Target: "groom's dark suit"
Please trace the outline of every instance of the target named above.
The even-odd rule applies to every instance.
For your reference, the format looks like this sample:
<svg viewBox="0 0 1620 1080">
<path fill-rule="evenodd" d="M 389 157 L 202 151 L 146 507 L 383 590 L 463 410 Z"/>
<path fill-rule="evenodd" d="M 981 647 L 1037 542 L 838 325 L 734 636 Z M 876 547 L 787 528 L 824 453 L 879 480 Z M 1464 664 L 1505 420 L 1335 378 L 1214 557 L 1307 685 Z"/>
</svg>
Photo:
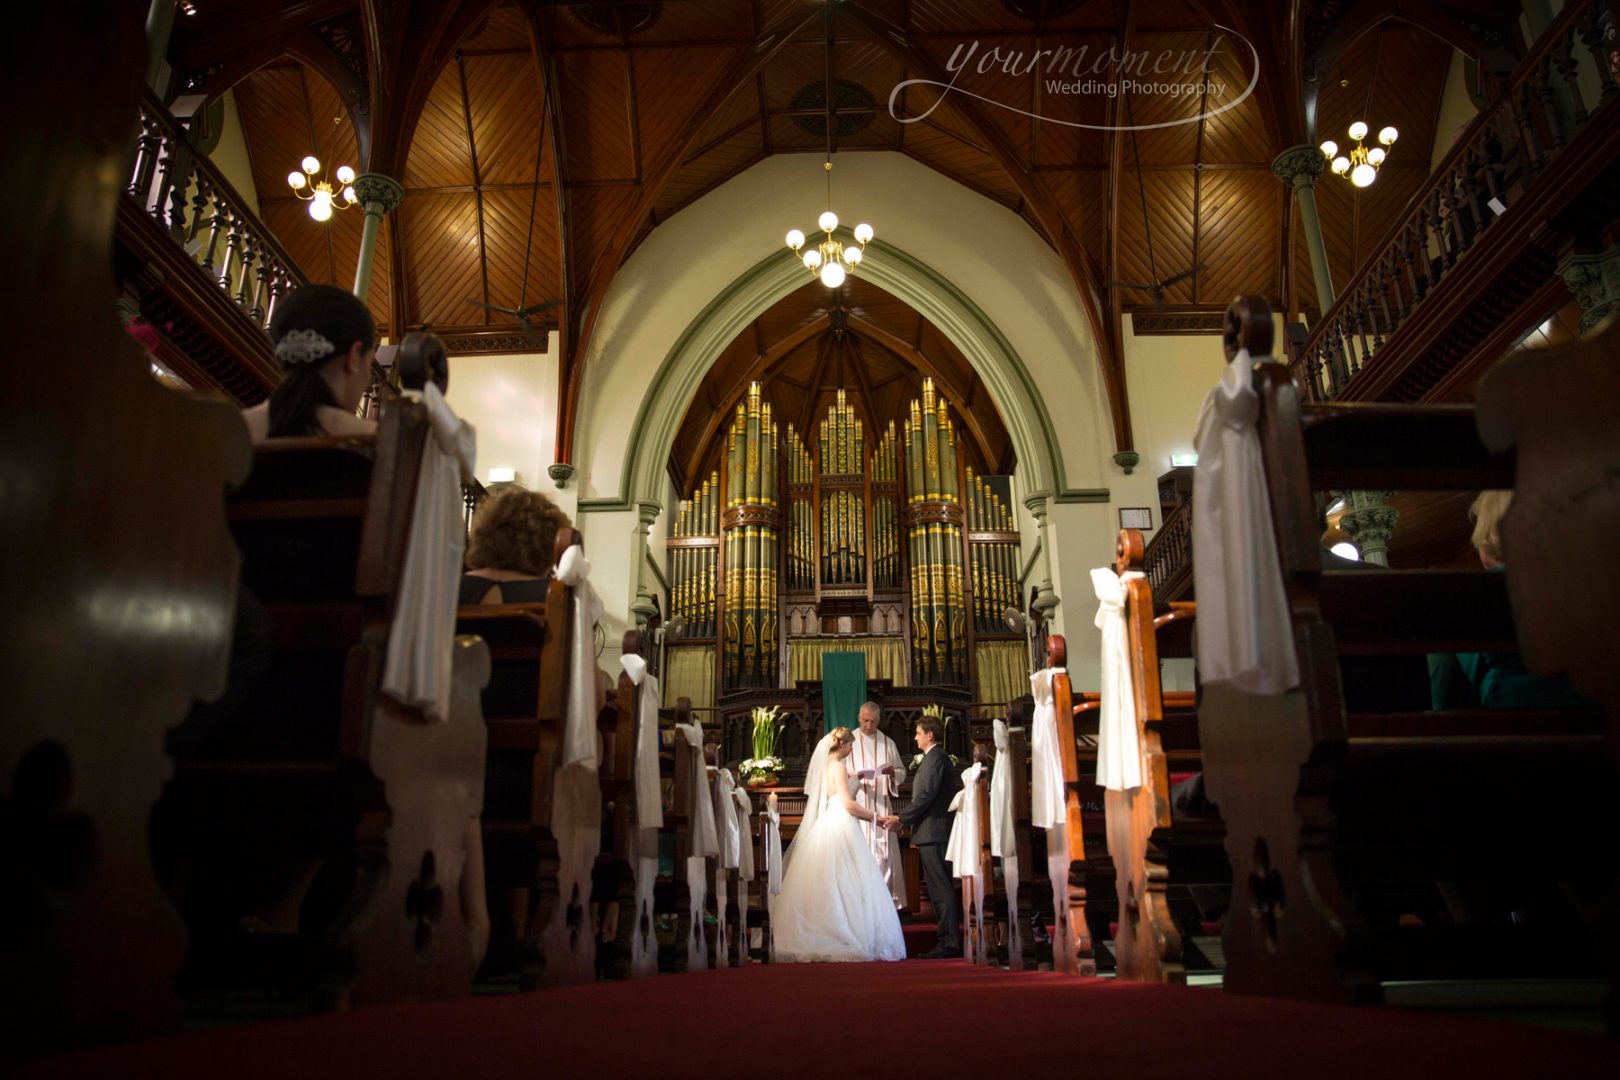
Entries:
<svg viewBox="0 0 1620 1080">
<path fill-rule="evenodd" d="M 946 752 L 936 744 L 925 755 L 913 777 L 912 802 L 897 813 L 900 820 L 912 829 L 912 844 L 918 851 L 930 898 L 938 916 L 936 949 L 959 955 L 962 947 L 960 894 L 944 856 L 952 825 L 950 802 L 963 785 Z"/>
</svg>

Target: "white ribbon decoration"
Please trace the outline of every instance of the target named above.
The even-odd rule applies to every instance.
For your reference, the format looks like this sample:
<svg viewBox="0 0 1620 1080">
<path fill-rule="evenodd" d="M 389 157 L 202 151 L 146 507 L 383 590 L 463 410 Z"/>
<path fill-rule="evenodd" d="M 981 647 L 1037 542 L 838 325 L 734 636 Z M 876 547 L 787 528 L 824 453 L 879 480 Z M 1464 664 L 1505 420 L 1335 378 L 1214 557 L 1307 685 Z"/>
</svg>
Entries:
<svg viewBox="0 0 1620 1080">
<path fill-rule="evenodd" d="M 776 796 L 773 792 L 768 798 L 768 804 L 764 826 L 764 840 L 763 845 L 767 877 L 767 892 L 773 896 L 780 893 L 783 873 L 783 851 L 780 827 L 780 815 Z"/>
<path fill-rule="evenodd" d="M 977 875 L 979 866 L 979 853 L 982 847 L 982 826 L 979 809 L 978 787 L 985 766 L 977 762 L 962 773 L 963 788 L 954 797 L 951 808 L 956 811 L 945 854 L 946 861 L 952 864 L 954 877 L 959 878 Z"/>
<path fill-rule="evenodd" d="M 1259 396 L 1253 387 L 1252 362 L 1276 362 L 1269 357 L 1251 358 L 1245 349 L 1233 359 L 1203 403 L 1194 437 L 1199 462 L 1194 476 L 1193 535 L 1195 589 L 1198 603 L 1197 662 L 1204 683 L 1225 682 L 1240 690 L 1257 694 L 1280 693 L 1298 685 L 1299 677 L 1289 609 L 1278 556 L 1258 434 Z"/>
<path fill-rule="evenodd" d="M 1097 783 L 1105 789 L 1122 791 L 1142 786 L 1142 756 L 1136 720 L 1135 690 L 1129 651 L 1124 605 L 1126 581 L 1143 577 L 1140 572 L 1130 571 L 1120 578 L 1110 568 L 1097 568 L 1090 571 L 1095 594 L 1100 603 L 1094 622 L 1101 631 L 1101 680 L 1097 767 Z"/>
<path fill-rule="evenodd" d="M 636 827 L 643 829 L 657 829 L 663 826 L 662 796 L 658 756 L 659 744 L 658 719 L 658 678 L 649 674 L 646 658 L 636 654 L 622 654 L 619 662 L 633 684 L 638 687 L 633 785 L 636 795 Z"/>
<path fill-rule="evenodd" d="M 1013 785 L 1010 756 L 1010 738 L 1008 726 L 1004 720 L 993 720 L 993 737 L 996 754 L 990 785 L 990 817 L 991 851 L 993 856 L 1002 857 L 1016 850 L 1012 791 Z"/>
<path fill-rule="evenodd" d="M 570 545 L 556 567 L 556 578 L 574 591 L 574 606 L 571 653 L 569 659 L 569 692 L 563 744 L 563 764 L 580 766 L 593 772 L 597 767 L 597 673 L 594 637 L 596 624 L 602 612 L 602 605 L 589 581 L 591 566 L 580 545 Z"/>
<path fill-rule="evenodd" d="M 720 855 L 720 850 L 714 811 L 714 802 L 710 794 L 706 764 L 703 755 L 703 734 L 699 725 L 676 725 L 677 733 L 686 739 L 692 751 L 689 756 L 689 777 L 693 803 L 690 812 L 691 845 L 690 856 L 694 858 Z"/>
<path fill-rule="evenodd" d="M 1047 668 L 1031 675 L 1031 685 L 1035 703 L 1031 726 L 1032 779 L 1031 784 L 1031 824 L 1036 828 L 1051 829 L 1066 824 L 1067 817 L 1063 771 L 1053 687 L 1054 675 L 1067 673 L 1065 668 Z"/>
</svg>

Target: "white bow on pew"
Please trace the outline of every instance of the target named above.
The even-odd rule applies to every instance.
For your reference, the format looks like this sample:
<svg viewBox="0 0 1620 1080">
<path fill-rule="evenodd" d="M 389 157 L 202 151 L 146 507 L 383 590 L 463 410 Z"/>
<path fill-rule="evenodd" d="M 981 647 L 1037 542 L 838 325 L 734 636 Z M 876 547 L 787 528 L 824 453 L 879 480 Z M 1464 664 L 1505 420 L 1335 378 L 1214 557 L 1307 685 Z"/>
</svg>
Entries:
<svg viewBox="0 0 1620 1080">
<path fill-rule="evenodd" d="M 958 878 L 978 875 L 979 855 L 982 845 L 982 826 L 979 809 L 978 788 L 984 769 L 983 763 L 976 763 L 962 773 L 963 788 L 954 796 L 949 808 L 956 813 L 946 848 L 945 858 L 953 867 L 953 875 Z"/>
<path fill-rule="evenodd" d="M 658 754 L 659 746 L 658 717 L 659 682 L 657 677 L 648 673 L 646 659 L 636 654 L 621 655 L 621 664 L 633 684 L 637 686 L 637 718 L 633 781 L 636 798 L 636 827 L 640 829 L 660 829 L 663 824 L 662 801 Z"/>
<path fill-rule="evenodd" d="M 429 382 L 423 392 L 405 391 L 405 395 L 420 400 L 428 417 L 431 436 L 425 443 L 396 609 L 390 632 L 382 684 L 383 691 L 400 704 L 421 709 L 429 719 L 440 723 L 448 719 L 457 599 L 465 542 L 462 481 L 475 475 L 476 435 L 473 428 L 450 411 L 436 384 Z"/>
<path fill-rule="evenodd" d="M 1066 672 L 1064 668 L 1045 668 L 1031 675 L 1031 684 L 1035 705 L 1032 718 L 1031 745 L 1032 774 L 1031 789 L 1031 823 L 1034 827 L 1051 830 L 1064 825 L 1067 819 L 1062 758 L 1054 700 L 1053 675 Z"/>
<path fill-rule="evenodd" d="M 766 864 L 767 884 L 768 893 L 773 896 L 780 893 L 783 871 L 783 849 L 781 840 L 780 815 L 776 793 L 772 793 L 768 798 L 766 817 L 763 828 L 763 852 Z"/>
<path fill-rule="evenodd" d="M 1122 578 L 1108 567 L 1092 569 L 1091 578 L 1099 605 L 1094 624 L 1101 630 L 1101 667 L 1097 770 L 1097 783 L 1104 788 L 1121 791 L 1140 787 L 1142 783 L 1141 751 L 1137 728 L 1133 678 L 1128 647 L 1124 606 L 1126 581 L 1144 576 L 1138 571 L 1128 571 Z"/>
<path fill-rule="evenodd" d="M 602 612 L 602 605 L 588 579 L 591 566 L 579 544 L 567 548 L 556 569 L 557 579 L 574 590 L 575 596 L 571 649 L 569 659 L 569 693 L 563 743 L 563 765 L 579 765 L 594 773 L 597 767 L 597 682 L 594 638 L 596 624 Z"/>
<path fill-rule="evenodd" d="M 1013 779 L 1010 766 L 1010 739 L 1008 726 L 1004 720 L 993 720 L 993 737 L 996 754 L 990 785 L 990 819 L 991 852 L 994 857 L 1005 858 L 1009 852 L 1016 853 L 1013 801 Z"/>
<path fill-rule="evenodd" d="M 1240 349 L 1203 403 L 1194 438 L 1199 461 L 1194 478 L 1193 519 L 1194 578 L 1198 605 L 1197 662 L 1203 683 L 1227 682 L 1240 691 L 1258 694 L 1282 693 L 1300 681 L 1289 610 L 1281 573 L 1257 430 L 1260 402 L 1253 385 L 1252 363 L 1275 363 L 1271 357 L 1254 358 Z"/>
<path fill-rule="evenodd" d="M 691 808 L 691 857 L 696 858 L 720 855 L 720 851 L 713 800 L 709 795 L 707 768 L 703 754 L 703 734 L 699 724 L 676 725 L 678 734 L 685 738 L 693 751 L 689 756 L 689 789 L 692 794 L 693 804 Z"/>
<path fill-rule="evenodd" d="M 745 881 L 751 881 L 757 873 L 752 840 L 751 816 L 752 808 L 751 799 L 745 788 L 733 786 L 732 795 L 740 836 L 739 869 L 740 877 Z"/>
<path fill-rule="evenodd" d="M 741 835 L 733 795 L 736 789 L 734 778 L 729 770 L 722 768 L 717 771 L 713 795 L 719 847 L 719 865 L 721 869 L 739 869 L 741 864 Z"/>
</svg>

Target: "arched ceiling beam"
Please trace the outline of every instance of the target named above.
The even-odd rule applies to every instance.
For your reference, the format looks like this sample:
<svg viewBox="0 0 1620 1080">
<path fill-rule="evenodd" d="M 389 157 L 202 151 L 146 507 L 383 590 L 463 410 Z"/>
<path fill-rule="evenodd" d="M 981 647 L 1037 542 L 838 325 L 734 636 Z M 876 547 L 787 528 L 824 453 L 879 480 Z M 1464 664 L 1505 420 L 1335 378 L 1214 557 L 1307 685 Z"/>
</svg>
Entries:
<svg viewBox="0 0 1620 1080">
<path fill-rule="evenodd" d="M 450 60 L 463 38 L 503 0 L 463 0 L 459 3 L 435 3 L 430 0 L 362 0 L 368 39 L 372 46 L 371 113 L 371 149 L 364 170 L 401 178 L 417 124 L 442 67 Z"/>
<path fill-rule="evenodd" d="M 558 462 L 571 462 L 579 395 L 583 380 L 579 369 L 588 350 L 590 337 L 612 278 L 624 259 L 639 224 L 652 209 L 669 179 L 688 155 L 716 111 L 740 88 L 753 82 L 758 73 L 803 29 L 824 16 L 820 10 L 802 11 L 781 17 L 756 36 L 751 49 L 730 63 L 701 107 L 694 109 L 682 133 L 659 160 L 646 169 L 634 200 L 615 226 L 610 243 L 592 269 L 574 323 L 573 339 L 564 338 L 564 355 L 559 366 L 564 383 L 562 413 L 558 427 L 556 454 Z M 553 182 L 560 187 L 564 179 L 558 174 Z"/>
<path fill-rule="evenodd" d="M 847 319 L 850 328 L 896 355 L 917 369 L 923 376 L 932 378 L 945 394 L 948 401 L 953 400 L 960 406 L 954 410 L 972 436 L 980 452 L 981 460 L 988 462 L 998 460 L 991 450 L 991 440 L 978 413 L 966 405 L 970 400 L 969 389 L 955 385 L 953 381 L 942 374 L 941 369 L 923 349 L 913 347 L 911 343 L 887 330 L 851 314 Z M 869 396 L 872 392 L 868 383 L 867 389 Z"/>
<path fill-rule="evenodd" d="M 567 187 L 563 180 L 564 134 L 560 120 L 560 83 L 551 34 L 541 27 L 532 9 L 526 16 L 539 91 L 543 100 L 542 131 L 543 151 L 549 161 L 552 180 L 551 188 L 558 241 L 558 264 L 562 303 L 556 311 L 560 346 L 564 354 L 575 320 L 575 294 L 571 269 L 571 217 Z M 566 365 L 559 362 L 559 376 L 565 377 Z"/>
<path fill-rule="evenodd" d="M 732 419 L 731 405 L 745 392 L 750 382 L 765 381 L 802 346 L 826 332 L 831 326 L 830 314 L 826 314 L 788 335 L 759 353 L 710 411 L 688 461 L 684 463 L 683 476 L 690 477 L 696 474 L 713 442 Z M 808 391 L 813 400 L 817 392 L 813 384 Z M 802 426 L 797 429 L 803 435 Z"/>
<path fill-rule="evenodd" d="M 958 95 L 944 102 L 980 139 L 1019 192 L 1026 210 L 1031 213 L 1069 272 L 1094 339 L 1108 398 L 1116 450 L 1130 450 L 1133 442 L 1123 366 L 1100 309 L 1102 293 L 1094 271 L 1051 194 L 1019 157 L 1007 133 L 989 122 L 972 100 Z M 864 27 L 882 48 L 917 76 L 946 85 L 952 81 L 936 60 L 910 34 L 908 28 L 896 25 L 853 0 L 847 0 L 841 9 Z"/>
</svg>

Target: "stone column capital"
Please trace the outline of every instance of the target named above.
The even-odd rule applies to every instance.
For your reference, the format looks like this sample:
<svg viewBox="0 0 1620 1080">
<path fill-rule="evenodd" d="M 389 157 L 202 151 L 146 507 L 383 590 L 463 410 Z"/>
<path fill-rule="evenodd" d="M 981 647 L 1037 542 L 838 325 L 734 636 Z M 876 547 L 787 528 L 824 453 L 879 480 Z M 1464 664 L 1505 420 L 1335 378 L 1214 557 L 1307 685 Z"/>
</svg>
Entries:
<svg viewBox="0 0 1620 1080">
<path fill-rule="evenodd" d="M 1023 500 L 1024 505 L 1037 520 L 1038 525 L 1044 523 L 1050 493 L 1045 491 L 1038 491 L 1027 494 Z"/>
<path fill-rule="evenodd" d="M 403 199 L 404 193 L 402 185 L 394 179 L 379 173 L 365 173 L 356 178 L 353 185 L 359 200 L 368 214 L 375 213 L 379 216 L 383 216 L 395 209 Z"/>
<path fill-rule="evenodd" d="M 1298 145 L 1285 150 L 1274 159 L 1271 168 L 1274 175 L 1282 182 L 1294 190 L 1313 186 L 1315 180 L 1324 170 L 1327 161 L 1319 147 L 1311 145 Z"/>
<path fill-rule="evenodd" d="M 1620 244 L 1600 253 L 1571 255 L 1558 264 L 1557 271 L 1581 306 L 1583 313 L 1578 329 L 1583 335 L 1620 306 Z"/>
<path fill-rule="evenodd" d="M 1131 475 L 1136 465 L 1140 463 L 1140 454 L 1132 449 L 1118 452 L 1113 455 L 1113 460 L 1115 464 L 1121 467 L 1126 475 Z"/>
<path fill-rule="evenodd" d="M 656 501 L 646 500 L 637 503 L 640 525 L 645 535 L 649 531 L 663 510 L 662 504 Z"/>
<path fill-rule="evenodd" d="M 558 489 L 565 489 L 569 480 L 577 473 L 574 465 L 564 462 L 553 463 L 548 468 L 548 474 Z"/>
</svg>

